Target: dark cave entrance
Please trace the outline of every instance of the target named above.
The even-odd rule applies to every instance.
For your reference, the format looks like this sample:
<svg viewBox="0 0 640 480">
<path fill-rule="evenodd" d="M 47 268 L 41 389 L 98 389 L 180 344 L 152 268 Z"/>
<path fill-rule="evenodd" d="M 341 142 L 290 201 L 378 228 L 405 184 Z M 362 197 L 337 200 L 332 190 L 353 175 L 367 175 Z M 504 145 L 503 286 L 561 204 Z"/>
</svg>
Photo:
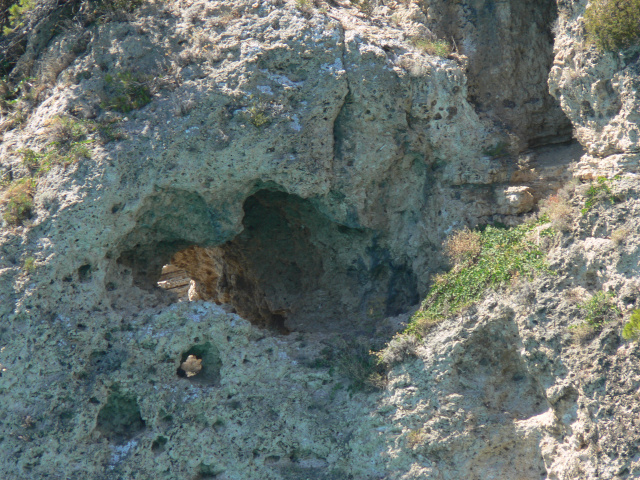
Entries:
<svg viewBox="0 0 640 480">
<path fill-rule="evenodd" d="M 162 254 L 155 261 L 146 263 L 144 269 L 134 267 L 133 277 L 142 277 L 147 289 L 152 284 L 168 290 L 176 300 L 204 300 L 226 305 L 244 318 L 259 326 L 284 333 L 295 331 L 312 332 L 337 332 L 366 333 L 376 329 L 383 318 L 406 312 L 419 301 L 416 277 L 406 263 L 395 260 L 378 234 L 368 229 L 348 227 L 335 222 L 319 212 L 311 201 L 279 191 L 259 190 L 244 201 L 243 230 L 232 239 L 214 246 L 189 245 L 178 239 L 156 243 L 153 249 Z M 126 260 L 136 256 L 133 250 L 119 258 Z"/>
</svg>

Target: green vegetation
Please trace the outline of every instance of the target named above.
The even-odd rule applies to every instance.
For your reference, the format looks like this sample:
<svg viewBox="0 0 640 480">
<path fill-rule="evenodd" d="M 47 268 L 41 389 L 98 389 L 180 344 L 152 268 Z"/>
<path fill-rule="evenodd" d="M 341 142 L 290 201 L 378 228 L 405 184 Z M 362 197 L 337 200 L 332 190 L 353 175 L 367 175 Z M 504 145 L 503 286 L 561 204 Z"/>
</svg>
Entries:
<svg viewBox="0 0 640 480">
<path fill-rule="evenodd" d="M 150 86 L 151 80 L 148 76 L 134 73 L 130 71 L 118 72 L 115 76 L 108 74 L 104 77 L 106 85 L 106 97 L 101 104 L 101 108 L 127 113 L 133 110 L 139 109 L 151 102 L 152 96 Z"/>
<path fill-rule="evenodd" d="M 246 113 L 248 119 L 255 127 L 259 128 L 267 125 L 271 123 L 271 117 L 267 114 L 265 106 L 260 105 L 255 105 L 247 108 Z"/>
<path fill-rule="evenodd" d="M 295 0 L 295 5 L 297 9 L 303 12 L 308 13 L 312 10 L 312 4 L 310 0 Z"/>
<path fill-rule="evenodd" d="M 621 315 L 620 309 L 613 303 L 614 293 L 596 292 L 589 300 L 578 305 L 581 312 L 584 316 L 584 321 L 579 325 L 571 327 L 574 328 L 587 327 L 598 332 L 607 323 L 616 319 Z"/>
<path fill-rule="evenodd" d="M 520 225 L 512 228 L 489 226 L 477 232 L 464 230 L 451 236 L 445 244 L 445 250 L 456 264 L 449 272 L 437 276 L 419 311 L 415 314 L 405 333 L 420 336 L 431 326 L 444 318 L 479 300 L 489 290 L 505 286 L 518 277 L 531 277 L 537 272 L 549 272 L 544 260 L 544 254 L 536 244 L 529 239 L 529 235 L 541 222 Z"/>
<path fill-rule="evenodd" d="M 69 117 L 56 117 L 49 126 L 50 141 L 42 152 L 37 152 L 31 149 L 24 149 L 17 151 L 22 157 L 23 162 L 36 177 L 48 172 L 54 164 L 68 165 L 85 158 L 91 158 L 91 153 L 87 145 L 95 141 L 88 136 L 99 129 L 94 122 L 84 121 Z"/>
<path fill-rule="evenodd" d="M 414 448 L 418 446 L 424 444 L 426 435 L 422 429 L 413 429 L 408 432 L 406 438 L 407 444 L 410 448 Z"/>
<path fill-rule="evenodd" d="M 31 273 L 35 271 L 36 267 L 35 262 L 35 258 L 31 257 L 27 257 L 24 261 L 23 266 L 23 270 L 28 273 Z"/>
<path fill-rule="evenodd" d="M 85 20 L 94 21 L 109 14 L 130 13 L 143 4 L 145 0 L 78 0 L 71 2 L 66 2 L 72 5 L 60 5 L 62 8 L 70 6 L 69 13 L 65 15 L 68 19 L 81 17 L 80 18 Z M 3 29 L 3 34 L 8 35 L 12 33 L 17 29 L 23 27 L 27 16 L 30 12 L 34 12 L 38 4 L 38 0 L 18 0 L 9 7 L 6 13 L 6 24 Z M 42 9 L 42 14 L 51 14 L 51 10 Z"/>
<path fill-rule="evenodd" d="M 100 13 L 113 12 L 123 12 L 130 13 L 143 4 L 146 0 L 95 0 L 92 2 L 96 6 L 96 10 Z"/>
<path fill-rule="evenodd" d="M 427 54 L 442 57 L 447 57 L 452 51 L 452 47 L 447 41 L 443 40 L 431 40 L 426 38 L 420 37 L 412 39 L 412 44 L 418 49 Z"/>
<path fill-rule="evenodd" d="M 636 341 L 640 340 L 640 308 L 633 311 L 629 320 L 625 325 L 622 332 L 622 337 L 627 340 L 631 340 Z"/>
<path fill-rule="evenodd" d="M 585 12 L 584 19 L 588 38 L 601 50 L 615 51 L 636 44 L 640 41 L 640 0 L 591 0 Z"/>
<path fill-rule="evenodd" d="M 569 327 L 576 342 L 583 344 L 593 339 L 601 330 L 605 324 L 618 318 L 621 313 L 617 306 L 613 303 L 614 293 L 609 293 L 599 292 L 594 295 L 589 300 L 578 305 L 581 312 L 584 316 L 584 321 L 577 325 L 573 325 Z"/>
<path fill-rule="evenodd" d="M 22 158 L 23 164 L 28 168 L 30 175 L 19 180 L 11 182 L 2 197 L 0 203 L 4 208 L 3 217 L 6 222 L 12 225 L 20 225 L 27 219 L 31 217 L 37 179 L 48 172 L 55 165 L 68 165 L 83 159 L 91 158 L 91 151 L 87 146 L 95 141 L 94 136 L 110 136 L 105 142 L 116 137 L 111 124 L 102 125 L 92 121 L 77 119 L 73 117 L 56 117 L 48 126 L 49 141 L 41 151 L 36 151 L 32 149 L 22 149 L 17 152 Z"/>
<path fill-rule="evenodd" d="M 380 364 L 367 346 L 360 342 L 353 341 L 345 344 L 343 348 L 336 354 L 336 369 L 351 381 L 350 389 L 353 391 L 366 391 L 381 388 L 386 384 L 386 378 L 384 372 L 384 367 Z"/>
<path fill-rule="evenodd" d="M 32 214 L 33 202 L 33 197 L 35 190 L 35 180 L 28 177 L 15 181 L 10 184 L 0 203 L 4 205 L 4 210 L 3 217 L 5 221 L 11 225 L 20 225 L 26 220 L 30 218 Z"/>
<path fill-rule="evenodd" d="M 5 26 L 3 29 L 3 34 L 8 35 L 18 28 L 24 26 L 25 14 L 34 9 L 37 3 L 36 0 L 19 0 L 8 9 L 8 20 L 9 26 Z"/>
<path fill-rule="evenodd" d="M 322 349 L 319 356 L 306 364 L 310 368 L 328 369 L 331 376 L 337 373 L 349 379 L 349 391 L 368 391 L 384 387 L 386 382 L 385 367 L 370 350 L 369 343 L 361 340 L 353 340 L 349 341 L 339 340 L 334 344 Z M 343 386 L 335 386 L 334 393 Z"/>
<path fill-rule="evenodd" d="M 505 141 L 500 141 L 494 146 L 490 148 L 485 149 L 482 153 L 487 156 L 494 157 L 498 157 L 503 156 L 508 154 L 508 148 L 509 144 Z"/>
<path fill-rule="evenodd" d="M 612 204 L 614 203 L 615 199 L 614 195 L 613 195 L 609 185 L 609 180 L 605 177 L 598 177 L 595 183 L 592 182 L 586 193 L 586 200 L 584 206 L 581 210 L 582 215 L 584 215 L 595 205 L 603 201 L 607 201 Z"/>
</svg>

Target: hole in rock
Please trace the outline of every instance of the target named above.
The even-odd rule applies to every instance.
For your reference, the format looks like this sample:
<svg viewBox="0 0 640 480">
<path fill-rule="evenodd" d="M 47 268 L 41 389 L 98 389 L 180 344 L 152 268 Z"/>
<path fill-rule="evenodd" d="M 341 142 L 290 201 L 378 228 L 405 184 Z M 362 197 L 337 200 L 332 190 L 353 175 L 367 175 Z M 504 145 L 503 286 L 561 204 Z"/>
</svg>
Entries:
<svg viewBox="0 0 640 480">
<path fill-rule="evenodd" d="M 187 379 L 194 383 L 206 385 L 217 385 L 221 377 L 220 371 L 222 364 L 220 357 L 219 350 L 210 342 L 193 346 L 182 354 L 180 364 L 176 375 Z"/>
<path fill-rule="evenodd" d="M 320 212 L 312 201 L 279 191 L 260 190 L 244 201 L 243 230 L 233 238 L 213 246 L 199 246 L 176 237 L 167 242 L 163 237 L 142 252 L 126 251 L 120 257 L 120 263 L 131 267 L 135 283 L 146 288 L 158 286 L 170 292 L 176 300 L 203 300 L 225 305 L 254 324 L 284 333 L 292 331 L 324 332 L 373 333 L 382 319 L 406 312 L 419 301 L 416 278 L 406 259 L 397 259 L 385 245 L 383 236 L 371 230 L 339 224 Z M 140 262 L 137 258 L 147 259 L 146 263 Z"/>
<path fill-rule="evenodd" d="M 109 395 L 105 405 L 100 410 L 97 417 L 96 428 L 100 433 L 110 441 L 123 444 L 145 428 L 145 423 L 142 419 L 139 406 L 136 397 L 119 391 L 112 391 Z"/>
</svg>

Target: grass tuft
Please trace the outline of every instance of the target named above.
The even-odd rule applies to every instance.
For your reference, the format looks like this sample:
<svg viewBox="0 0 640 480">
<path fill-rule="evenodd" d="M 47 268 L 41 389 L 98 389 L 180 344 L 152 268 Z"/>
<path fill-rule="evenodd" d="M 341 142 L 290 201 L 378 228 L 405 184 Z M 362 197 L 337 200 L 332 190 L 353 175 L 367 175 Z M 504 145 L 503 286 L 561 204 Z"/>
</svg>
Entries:
<svg viewBox="0 0 640 480">
<path fill-rule="evenodd" d="M 421 51 L 430 55 L 437 56 L 445 58 L 452 53 L 452 47 L 447 41 L 443 40 L 433 40 L 426 38 L 422 37 L 418 37 L 411 40 L 414 47 Z"/>
<path fill-rule="evenodd" d="M 105 109 L 113 110 L 124 113 L 139 109 L 151 102 L 152 98 L 152 94 L 150 84 L 150 78 L 144 75 L 134 73 L 130 71 L 119 72 L 114 76 L 109 74 L 105 75 L 106 93 L 106 97 L 100 106 Z"/>
<path fill-rule="evenodd" d="M 615 201 L 615 197 L 612 193 L 611 189 L 609 185 L 609 180 L 605 177 L 597 177 L 595 184 L 593 181 L 586 193 L 586 200 L 584 206 L 581 210 L 581 214 L 584 215 L 587 213 L 597 204 L 604 201 L 613 204 Z"/>
<path fill-rule="evenodd" d="M 33 202 L 33 198 L 35 191 L 35 180 L 28 177 L 12 182 L 7 190 L 4 194 L 1 203 L 4 207 L 3 219 L 10 225 L 20 225 L 32 216 Z"/>
</svg>

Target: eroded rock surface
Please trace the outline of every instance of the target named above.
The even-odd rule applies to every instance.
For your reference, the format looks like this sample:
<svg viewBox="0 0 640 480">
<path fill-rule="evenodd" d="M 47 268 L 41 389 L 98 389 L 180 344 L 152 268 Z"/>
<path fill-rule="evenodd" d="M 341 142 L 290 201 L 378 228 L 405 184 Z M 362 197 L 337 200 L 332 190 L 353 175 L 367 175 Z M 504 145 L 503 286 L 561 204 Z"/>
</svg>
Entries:
<svg viewBox="0 0 640 480">
<path fill-rule="evenodd" d="M 59 163 L 38 177 L 33 216 L 20 227 L 4 223 L 0 236 L 0 364 L 0 477 L 15 479 L 326 479 L 630 479 L 640 475 L 636 421 L 640 346 L 620 340 L 621 317 L 581 344 L 567 328 L 581 323 L 579 302 L 600 291 L 612 291 L 623 315 L 638 306 L 640 241 L 635 108 L 637 75 L 632 49 L 618 56 L 597 53 L 583 41 L 580 20 L 586 1 L 562 2 L 549 86 L 563 111 L 547 92 L 553 24 L 557 14 L 552 1 L 377 2 L 373 8 L 337 2 L 315 7 L 302 2 L 189 0 L 172 4 L 146 3 L 131 15 L 61 33 L 47 43 L 36 33 L 15 70 L 44 75 L 59 70 L 32 113 L 19 128 L 5 132 L 0 150 L 2 175 L 18 179 L 34 173 L 24 161 L 25 148 L 43 153 L 58 115 L 110 128 L 107 140 L 90 135 L 90 157 L 65 165 Z M 369 349 L 381 349 L 404 324 L 432 282 L 432 274 L 448 268 L 440 252 L 443 239 L 457 228 L 495 222 L 517 224 L 573 175 L 586 180 L 605 174 L 611 191 L 583 213 L 589 183 L 566 190 L 571 215 L 563 234 L 540 229 L 535 240 L 546 249 L 553 274 L 511 285 L 409 342 L 384 371 L 370 364 Z M 150 103 L 123 113 L 115 111 L 127 82 L 148 87 Z M 453 38 L 459 50 L 445 59 L 424 53 L 415 38 Z M 581 144 L 569 141 L 570 121 Z"/>
</svg>

